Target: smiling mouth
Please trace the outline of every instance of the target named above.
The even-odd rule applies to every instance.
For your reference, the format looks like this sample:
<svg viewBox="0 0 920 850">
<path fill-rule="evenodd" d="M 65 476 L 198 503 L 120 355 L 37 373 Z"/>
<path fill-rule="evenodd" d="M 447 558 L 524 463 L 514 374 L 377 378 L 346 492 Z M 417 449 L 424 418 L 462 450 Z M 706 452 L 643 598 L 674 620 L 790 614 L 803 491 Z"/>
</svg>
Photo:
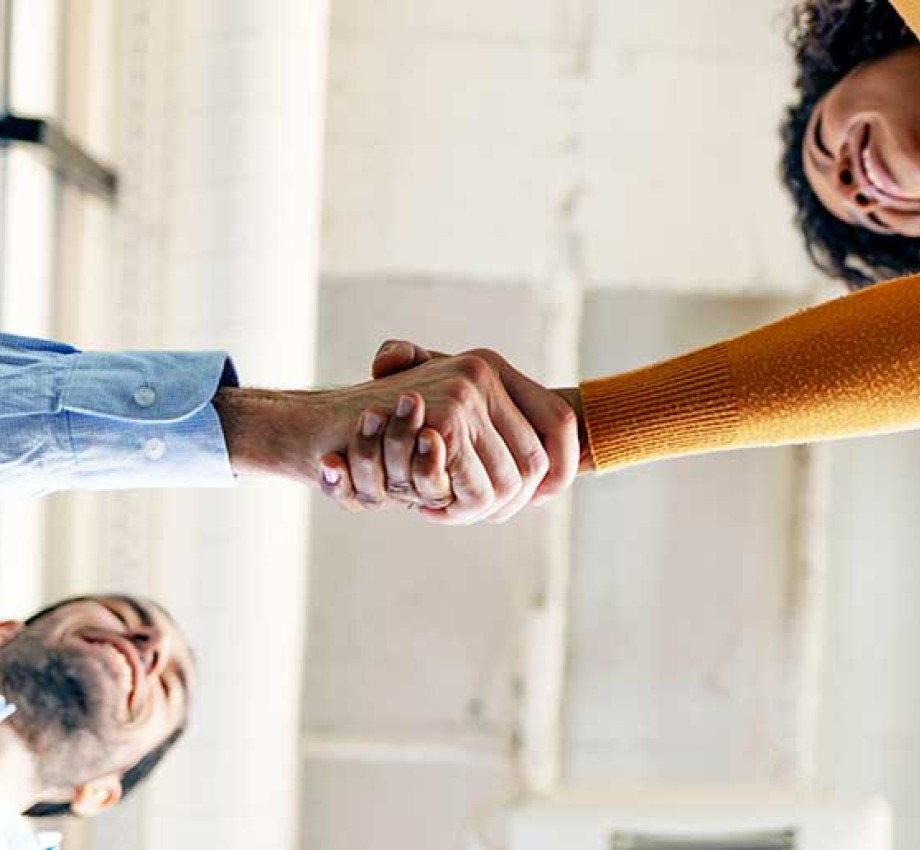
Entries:
<svg viewBox="0 0 920 850">
<path fill-rule="evenodd" d="M 142 671 L 140 661 L 129 648 L 124 647 L 117 641 L 93 638 L 87 641 L 91 644 L 100 648 L 100 652 L 104 657 L 105 667 L 122 686 L 127 695 L 126 700 L 129 711 L 133 712 Z"/>
<path fill-rule="evenodd" d="M 853 157 L 858 177 L 864 188 L 870 191 L 881 200 L 896 204 L 917 204 L 917 199 L 909 196 L 896 180 L 892 176 L 885 165 L 878 157 L 870 145 L 871 137 L 871 125 L 865 124 L 859 138 L 857 155 Z"/>
</svg>

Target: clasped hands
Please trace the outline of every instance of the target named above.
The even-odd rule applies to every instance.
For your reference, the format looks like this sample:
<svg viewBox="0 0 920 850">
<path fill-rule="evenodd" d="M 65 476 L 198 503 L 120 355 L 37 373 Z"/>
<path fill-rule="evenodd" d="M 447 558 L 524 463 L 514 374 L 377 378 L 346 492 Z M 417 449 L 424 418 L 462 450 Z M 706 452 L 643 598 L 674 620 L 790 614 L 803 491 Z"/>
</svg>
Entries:
<svg viewBox="0 0 920 850">
<path fill-rule="evenodd" d="M 494 351 L 480 349 L 449 357 L 403 341 L 389 341 L 379 348 L 372 367 L 374 381 L 351 390 L 365 396 L 374 390 L 379 398 L 370 400 L 354 422 L 347 445 L 321 455 L 320 486 L 325 494 L 347 509 L 355 511 L 400 506 L 415 508 L 433 523 L 468 524 L 488 520 L 499 522 L 509 519 L 527 505 L 540 503 L 570 486 L 580 469 L 587 466 L 577 390 L 550 390 L 527 378 Z"/>
</svg>

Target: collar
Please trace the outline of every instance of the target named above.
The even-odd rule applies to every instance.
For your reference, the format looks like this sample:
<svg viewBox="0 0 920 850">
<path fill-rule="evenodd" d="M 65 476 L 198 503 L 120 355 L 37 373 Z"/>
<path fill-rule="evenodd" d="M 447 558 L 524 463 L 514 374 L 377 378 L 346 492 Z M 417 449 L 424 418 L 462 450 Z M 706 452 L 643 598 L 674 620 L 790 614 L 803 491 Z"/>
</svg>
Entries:
<svg viewBox="0 0 920 850">
<path fill-rule="evenodd" d="M 30 830 L 25 821 L 18 813 L 0 803 L 0 850 L 60 850 L 62 838 L 61 834 L 57 832 L 43 832 L 36 835 Z M 0 723 L 6 721 L 16 710 L 16 706 L 8 702 L 4 696 L 0 694 Z"/>
</svg>

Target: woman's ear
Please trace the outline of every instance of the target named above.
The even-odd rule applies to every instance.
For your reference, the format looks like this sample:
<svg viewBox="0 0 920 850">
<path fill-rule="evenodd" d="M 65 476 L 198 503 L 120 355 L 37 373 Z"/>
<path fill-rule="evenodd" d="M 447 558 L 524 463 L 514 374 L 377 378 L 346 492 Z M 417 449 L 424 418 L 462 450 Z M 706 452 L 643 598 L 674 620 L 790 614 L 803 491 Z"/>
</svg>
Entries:
<svg viewBox="0 0 920 850">
<path fill-rule="evenodd" d="M 122 796 L 122 787 L 120 775 L 110 774 L 96 779 L 77 787 L 71 802 L 71 810 L 75 815 L 84 816 L 93 816 L 117 804 Z"/>
<path fill-rule="evenodd" d="M 0 624 L 0 647 L 1 647 L 22 631 L 24 627 L 23 623 L 19 621 L 2 621 Z"/>
</svg>

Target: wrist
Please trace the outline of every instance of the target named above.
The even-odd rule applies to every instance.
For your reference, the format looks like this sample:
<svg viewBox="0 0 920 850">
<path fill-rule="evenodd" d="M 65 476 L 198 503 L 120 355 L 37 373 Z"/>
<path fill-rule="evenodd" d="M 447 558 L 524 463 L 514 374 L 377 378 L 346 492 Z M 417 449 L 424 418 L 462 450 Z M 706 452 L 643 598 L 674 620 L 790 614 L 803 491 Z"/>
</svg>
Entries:
<svg viewBox="0 0 920 850">
<path fill-rule="evenodd" d="M 232 470 L 237 474 L 270 474 L 317 481 L 320 455 L 315 448 L 317 434 L 321 431 L 313 415 L 317 409 L 310 397 L 321 393 L 298 393 L 250 388 L 222 387 L 214 397 L 213 403 L 221 423 Z"/>
<path fill-rule="evenodd" d="M 584 409 L 580 390 L 578 387 L 552 388 L 552 392 L 564 400 L 573 410 L 577 418 L 578 436 L 580 453 L 579 462 L 579 474 L 596 470 L 590 448 L 584 413 Z"/>
</svg>

